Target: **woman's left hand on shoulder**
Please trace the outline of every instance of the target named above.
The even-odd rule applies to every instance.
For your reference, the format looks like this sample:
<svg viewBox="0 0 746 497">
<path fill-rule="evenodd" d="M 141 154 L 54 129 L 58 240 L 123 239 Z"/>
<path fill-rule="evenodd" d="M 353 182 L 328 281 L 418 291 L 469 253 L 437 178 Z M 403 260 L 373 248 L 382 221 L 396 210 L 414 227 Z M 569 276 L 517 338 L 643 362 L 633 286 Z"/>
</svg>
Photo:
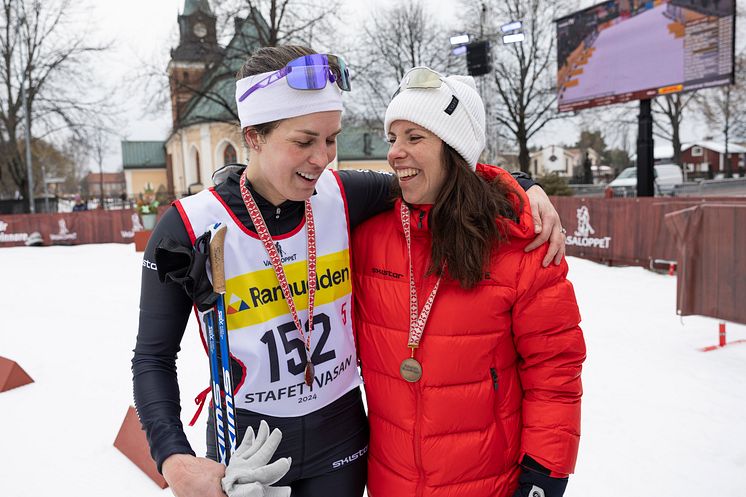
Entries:
<svg viewBox="0 0 746 497">
<path fill-rule="evenodd" d="M 529 252 L 539 247 L 549 240 L 549 248 L 542 262 L 543 267 L 546 267 L 553 261 L 555 265 L 559 265 L 565 254 L 565 232 L 561 225 L 561 221 L 558 213 L 542 188 L 536 184 L 528 189 L 526 193 L 529 199 L 536 237 L 530 244 L 526 246 L 525 251 Z"/>
</svg>

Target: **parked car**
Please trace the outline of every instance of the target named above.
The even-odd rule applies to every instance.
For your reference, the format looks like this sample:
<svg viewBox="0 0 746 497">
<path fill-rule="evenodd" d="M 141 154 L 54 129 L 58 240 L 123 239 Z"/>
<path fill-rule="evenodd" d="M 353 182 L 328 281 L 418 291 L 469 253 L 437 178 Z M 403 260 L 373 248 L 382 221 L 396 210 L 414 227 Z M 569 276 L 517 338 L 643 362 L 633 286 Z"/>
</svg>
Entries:
<svg viewBox="0 0 746 497">
<path fill-rule="evenodd" d="M 658 164 L 654 166 L 654 185 L 655 195 L 672 195 L 675 186 L 683 183 L 683 173 L 681 167 L 675 164 Z M 635 166 L 624 169 L 614 180 L 609 183 L 607 190 L 611 192 L 610 196 L 621 197 L 636 196 L 637 171 Z"/>
</svg>

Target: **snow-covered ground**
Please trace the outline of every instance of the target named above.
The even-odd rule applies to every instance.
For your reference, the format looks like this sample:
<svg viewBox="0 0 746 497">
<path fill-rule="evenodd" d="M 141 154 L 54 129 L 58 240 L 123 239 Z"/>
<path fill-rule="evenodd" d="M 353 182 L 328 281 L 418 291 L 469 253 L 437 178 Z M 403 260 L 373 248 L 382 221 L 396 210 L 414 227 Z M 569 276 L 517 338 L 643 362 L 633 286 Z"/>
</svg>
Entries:
<svg viewBox="0 0 746 497">
<path fill-rule="evenodd" d="M 577 292 L 588 350 L 584 374 L 583 432 L 576 474 L 571 478 L 566 496 L 616 496 L 739 497 L 746 495 L 746 343 L 703 354 L 698 348 L 717 343 L 717 320 L 695 317 L 681 319 L 675 315 L 675 278 L 635 268 L 611 268 L 572 258 L 570 275 Z M 0 248 L 0 355 L 17 360 L 34 379 L 36 383 L 0 394 L 0 497 L 168 496 L 171 491 L 159 489 L 112 445 L 128 406 L 132 403 L 130 361 L 137 328 L 141 254 L 135 253 L 133 245 L 106 244 L 71 247 Z M 182 416 L 186 423 L 194 412 L 192 398 L 207 385 L 208 370 L 193 321 L 183 343 L 179 369 L 184 408 Z M 196 451 L 203 454 L 205 414 L 194 428 L 186 429 Z M 728 324 L 728 339 L 746 339 L 746 327 Z"/>
</svg>

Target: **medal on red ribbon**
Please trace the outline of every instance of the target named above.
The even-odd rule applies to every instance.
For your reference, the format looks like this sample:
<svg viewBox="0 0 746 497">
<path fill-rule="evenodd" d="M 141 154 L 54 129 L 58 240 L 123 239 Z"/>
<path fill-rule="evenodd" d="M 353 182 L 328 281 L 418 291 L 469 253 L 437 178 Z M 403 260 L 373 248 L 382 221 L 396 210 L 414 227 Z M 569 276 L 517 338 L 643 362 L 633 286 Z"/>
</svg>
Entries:
<svg viewBox="0 0 746 497">
<path fill-rule="evenodd" d="M 310 199 L 306 199 L 304 211 L 307 236 L 308 315 L 308 332 L 304 333 L 303 327 L 298 315 L 287 278 L 281 261 L 281 257 L 273 241 L 265 222 L 257 205 L 246 185 L 247 181 L 245 169 L 240 182 L 241 194 L 258 235 L 267 252 L 298 332 L 305 344 L 306 356 L 306 364 L 304 374 L 305 385 L 311 386 L 314 379 L 314 366 L 311 360 L 311 353 L 310 349 L 312 332 L 314 327 L 313 316 L 316 287 L 316 246 L 315 227 Z"/>
<path fill-rule="evenodd" d="M 421 363 L 414 358 L 414 351 L 418 347 L 442 278 L 443 270 L 436 282 L 421 311 L 418 314 L 418 300 L 414 277 L 411 250 L 411 236 L 410 213 L 409 208 L 401 201 L 400 215 L 406 241 L 409 264 L 409 294 L 410 316 L 408 346 L 411 350 L 411 356 L 403 361 L 400 366 L 400 374 L 405 381 L 416 382 L 420 380 L 423 372 Z"/>
</svg>

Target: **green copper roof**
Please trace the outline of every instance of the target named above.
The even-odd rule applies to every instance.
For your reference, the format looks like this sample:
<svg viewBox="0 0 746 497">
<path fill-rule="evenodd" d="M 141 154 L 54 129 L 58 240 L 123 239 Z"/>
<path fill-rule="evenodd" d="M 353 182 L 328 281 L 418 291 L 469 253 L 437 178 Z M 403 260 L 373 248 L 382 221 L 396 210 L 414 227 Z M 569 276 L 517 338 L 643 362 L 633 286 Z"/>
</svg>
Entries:
<svg viewBox="0 0 746 497">
<path fill-rule="evenodd" d="M 166 168 L 165 146 L 165 142 L 161 141 L 121 141 L 123 166 L 125 169 L 130 168 Z"/>
<path fill-rule="evenodd" d="M 200 11 L 208 15 L 213 15 L 212 11 L 209 4 L 208 0 L 186 0 L 184 10 L 182 15 L 188 16 L 196 12 Z"/>
<path fill-rule="evenodd" d="M 235 79 L 233 73 L 227 73 L 223 77 L 214 79 L 209 90 L 209 95 L 205 96 L 198 96 L 190 101 L 184 116 L 181 120 L 182 127 L 203 122 L 232 122 L 239 123 L 236 118 L 237 112 L 235 101 Z"/>
<path fill-rule="evenodd" d="M 259 47 L 257 31 L 252 22 L 244 21 L 237 24 L 235 34 L 225 49 L 223 58 L 204 76 L 201 88 L 201 95 L 197 95 L 191 99 L 180 122 L 181 127 L 202 122 L 220 121 L 225 122 L 238 122 L 235 101 L 235 76 L 251 53 Z"/>
</svg>

